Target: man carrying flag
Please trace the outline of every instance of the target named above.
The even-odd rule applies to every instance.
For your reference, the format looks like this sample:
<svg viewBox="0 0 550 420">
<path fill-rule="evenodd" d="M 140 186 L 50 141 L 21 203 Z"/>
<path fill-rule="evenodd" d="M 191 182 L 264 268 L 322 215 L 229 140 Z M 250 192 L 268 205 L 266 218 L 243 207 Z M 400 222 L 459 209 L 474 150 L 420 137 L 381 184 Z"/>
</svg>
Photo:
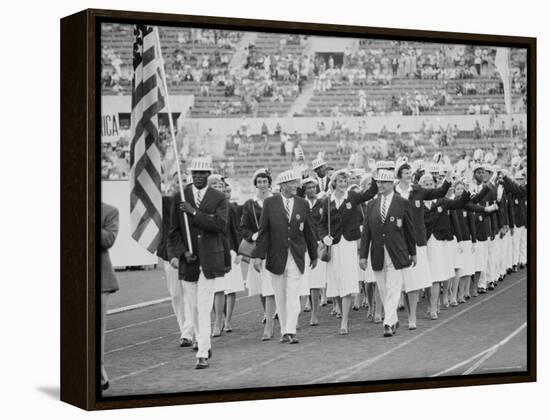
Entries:
<svg viewBox="0 0 550 420">
<path fill-rule="evenodd" d="M 202 157 L 192 159 L 189 169 L 194 182 L 184 188 L 184 201 L 179 192 L 174 196 L 167 249 L 171 265 L 179 270 L 179 277 L 184 280 L 183 284 L 186 315 L 194 326 L 198 346 L 196 370 L 209 367 L 208 359 L 212 356 L 210 335 L 211 331 L 210 313 L 213 307 L 215 279 L 225 275 L 224 233 L 228 222 L 228 207 L 225 194 L 207 186 L 207 180 L 212 172 L 210 159 Z M 189 224 L 185 224 L 185 217 L 189 217 Z M 187 242 L 190 236 L 191 243 Z"/>
</svg>

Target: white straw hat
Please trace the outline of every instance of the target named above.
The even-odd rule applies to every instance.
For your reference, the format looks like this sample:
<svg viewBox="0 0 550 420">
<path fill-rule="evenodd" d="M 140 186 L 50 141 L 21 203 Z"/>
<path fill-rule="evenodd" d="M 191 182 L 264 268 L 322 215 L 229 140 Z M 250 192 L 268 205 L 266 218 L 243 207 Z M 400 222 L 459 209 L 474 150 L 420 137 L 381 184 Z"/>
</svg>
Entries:
<svg viewBox="0 0 550 420">
<path fill-rule="evenodd" d="M 395 178 L 393 170 L 387 170 L 383 169 L 376 171 L 374 178 L 374 180 L 381 182 L 394 182 Z"/>
<path fill-rule="evenodd" d="M 211 172 L 213 170 L 212 165 L 212 161 L 210 157 L 197 157 L 192 159 L 190 164 L 188 168 L 186 168 L 190 171 L 209 171 Z"/>
<path fill-rule="evenodd" d="M 322 158 L 317 158 L 312 161 L 312 169 L 314 170 L 322 166 L 327 164 L 327 162 Z"/>
<path fill-rule="evenodd" d="M 299 180 L 301 179 L 301 175 L 299 171 L 295 170 L 288 170 L 279 174 L 276 181 L 276 184 L 280 185 L 280 184 L 288 182 L 295 180 Z"/>
</svg>

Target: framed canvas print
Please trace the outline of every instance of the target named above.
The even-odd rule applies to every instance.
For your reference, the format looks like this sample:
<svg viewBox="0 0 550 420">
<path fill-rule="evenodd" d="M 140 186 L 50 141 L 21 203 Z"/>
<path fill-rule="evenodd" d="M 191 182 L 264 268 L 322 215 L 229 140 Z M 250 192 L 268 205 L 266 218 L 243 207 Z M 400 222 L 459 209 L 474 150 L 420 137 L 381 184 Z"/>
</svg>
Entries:
<svg viewBox="0 0 550 420">
<path fill-rule="evenodd" d="M 61 19 L 61 207 L 61 400 L 87 410 L 536 381 L 536 164 L 536 42 L 534 38 L 102 10 L 87 10 Z"/>
</svg>

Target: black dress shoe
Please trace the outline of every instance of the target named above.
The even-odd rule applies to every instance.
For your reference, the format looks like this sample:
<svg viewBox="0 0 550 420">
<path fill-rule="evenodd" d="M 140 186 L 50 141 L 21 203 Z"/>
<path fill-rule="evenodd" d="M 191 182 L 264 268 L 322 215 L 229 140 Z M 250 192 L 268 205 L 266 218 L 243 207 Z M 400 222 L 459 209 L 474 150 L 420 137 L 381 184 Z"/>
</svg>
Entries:
<svg viewBox="0 0 550 420">
<path fill-rule="evenodd" d="M 487 292 L 485 288 L 478 288 L 478 293 L 481 294 L 485 294 Z"/>
<path fill-rule="evenodd" d="M 192 346 L 192 350 L 194 351 L 198 351 L 198 342 L 196 341 L 194 341 Z"/>
<path fill-rule="evenodd" d="M 212 349 L 209 349 L 208 352 L 208 359 L 211 359 L 213 354 L 212 351 Z"/>
<path fill-rule="evenodd" d="M 196 369 L 205 369 L 209 367 L 208 359 L 206 358 L 198 358 L 197 361 L 195 368 Z"/>
<path fill-rule="evenodd" d="M 179 343 L 180 343 L 180 347 L 189 347 L 193 345 L 193 341 L 186 338 L 180 338 Z"/>
<path fill-rule="evenodd" d="M 384 325 L 384 332 L 383 336 L 386 337 L 392 337 L 393 335 L 392 328 L 388 325 Z"/>
<path fill-rule="evenodd" d="M 102 391 L 106 391 L 110 386 L 109 381 L 105 382 L 104 383 L 100 385 L 102 386 L 101 387 Z"/>
<path fill-rule="evenodd" d="M 284 334 L 280 339 L 280 342 L 283 343 L 288 343 L 289 341 L 289 336 L 288 334 Z"/>
<path fill-rule="evenodd" d="M 295 344 L 299 343 L 299 341 L 296 336 L 295 334 L 288 334 L 288 343 L 291 344 Z"/>
<path fill-rule="evenodd" d="M 495 287 L 493 282 L 489 283 L 488 288 L 490 290 L 494 290 Z"/>
</svg>

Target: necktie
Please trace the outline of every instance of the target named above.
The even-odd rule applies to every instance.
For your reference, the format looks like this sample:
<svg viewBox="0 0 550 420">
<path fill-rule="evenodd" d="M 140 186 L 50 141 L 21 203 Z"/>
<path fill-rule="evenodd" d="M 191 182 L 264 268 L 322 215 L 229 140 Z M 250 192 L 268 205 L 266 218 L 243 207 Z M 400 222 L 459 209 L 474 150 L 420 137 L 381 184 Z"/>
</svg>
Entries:
<svg viewBox="0 0 550 420">
<path fill-rule="evenodd" d="M 290 200 L 288 199 L 284 199 L 284 203 L 286 215 L 288 220 L 290 220 Z"/>
<path fill-rule="evenodd" d="M 386 197 L 382 196 L 381 216 L 382 222 L 385 223 L 386 217 L 387 207 L 386 209 L 387 204 L 386 201 Z"/>
<path fill-rule="evenodd" d="M 202 194 L 201 190 L 197 190 L 196 201 L 196 207 L 199 208 L 202 200 Z"/>
</svg>

